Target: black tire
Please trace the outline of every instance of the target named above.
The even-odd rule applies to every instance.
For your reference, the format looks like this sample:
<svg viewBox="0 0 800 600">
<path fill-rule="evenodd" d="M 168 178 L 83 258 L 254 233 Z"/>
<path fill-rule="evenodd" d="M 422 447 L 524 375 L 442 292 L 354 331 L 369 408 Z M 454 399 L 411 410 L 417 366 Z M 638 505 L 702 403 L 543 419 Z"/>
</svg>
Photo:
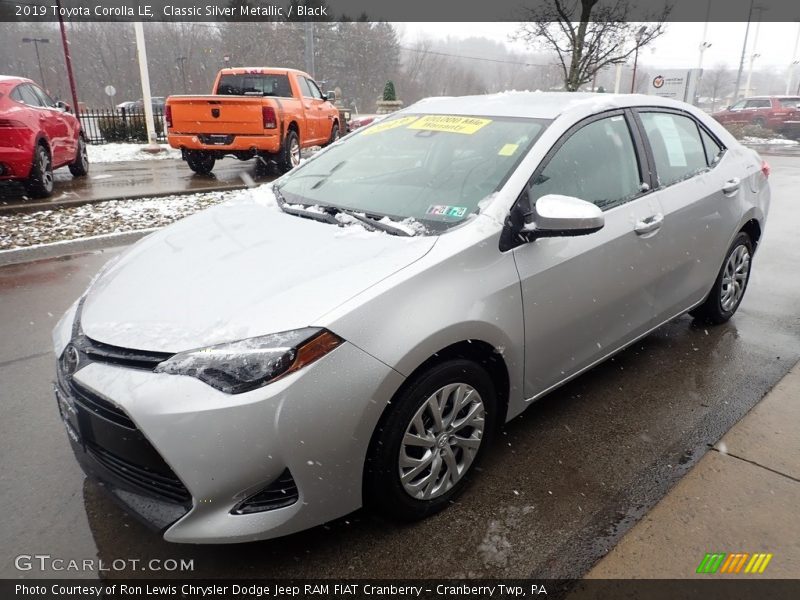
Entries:
<svg viewBox="0 0 800 600">
<path fill-rule="evenodd" d="M 255 174 L 260 177 L 268 175 L 272 172 L 273 165 L 268 157 L 257 154 L 255 158 Z"/>
<path fill-rule="evenodd" d="M 339 139 L 341 134 L 339 124 L 338 122 L 334 122 L 332 127 L 331 134 L 327 143 L 326 143 L 321 147 L 326 147 L 334 143 Z"/>
<path fill-rule="evenodd" d="M 35 198 L 44 198 L 52 195 L 54 186 L 52 159 L 49 151 L 47 147 L 43 142 L 37 145 L 34 155 L 32 167 L 28 178 L 24 183 L 28 195 Z"/>
<path fill-rule="evenodd" d="M 89 169 L 89 163 L 86 143 L 84 138 L 80 135 L 78 142 L 78 149 L 75 160 L 71 163 L 68 166 L 70 173 L 75 177 L 82 177 L 88 175 Z"/>
<path fill-rule="evenodd" d="M 186 151 L 186 161 L 191 170 L 199 174 L 210 174 L 214 168 L 215 162 L 215 158 L 209 153 L 201 151 Z"/>
<path fill-rule="evenodd" d="M 734 240 L 725 256 L 722 266 L 710 292 L 704 303 L 692 310 L 690 314 L 702 323 L 714 325 L 727 322 L 734 314 L 738 308 L 745 294 L 752 266 L 753 246 L 752 240 L 746 232 L 740 232 Z M 737 276 L 736 280 L 740 288 L 740 292 L 735 293 L 732 304 L 724 305 L 723 299 L 726 292 L 732 284 L 727 283 L 731 268 L 738 262 L 731 257 L 738 252 L 742 252 L 739 247 L 744 247 L 747 255 L 747 267 L 742 279 Z M 734 269 L 737 274 L 739 269 Z"/>
<path fill-rule="evenodd" d="M 406 521 L 418 520 L 444 509 L 465 489 L 492 440 L 496 427 L 498 408 L 497 396 L 489 374 L 476 363 L 466 359 L 453 359 L 434 366 L 416 376 L 397 393 L 372 439 L 364 473 L 364 499 L 366 505 L 391 518 Z M 444 456 L 449 447 L 453 460 L 464 460 L 467 455 L 464 449 L 454 444 L 454 435 L 445 429 L 439 436 L 426 431 L 426 436 L 431 438 L 430 447 L 424 448 L 403 445 L 404 438 L 418 410 L 422 409 L 430 397 L 447 385 L 455 383 L 465 384 L 477 392 L 484 409 L 483 429 L 478 448 L 471 463 L 465 464 L 465 470 L 451 487 L 428 499 L 415 498 L 405 488 L 400 476 L 401 450 L 419 451 L 422 456 L 412 458 L 416 460 L 439 454 L 438 463 L 444 465 L 444 473 L 449 475 L 450 469 Z M 429 478 L 437 461 L 434 456 L 430 467 L 425 467 L 419 474 L 423 480 Z M 477 429 L 466 427 L 459 431 L 464 435 L 477 435 Z M 468 405 L 451 419 L 455 424 L 457 417 L 472 409 L 472 405 Z M 429 418 L 425 425 L 436 426 Z M 408 481 L 413 484 L 418 477 L 414 476 Z M 450 415 L 445 408 L 444 415 Z M 445 402 L 445 407 L 453 406 Z"/>
<path fill-rule="evenodd" d="M 279 152 L 278 159 L 278 166 L 281 173 L 287 172 L 299 164 L 300 154 L 300 142 L 298 134 L 292 129 L 288 132 L 283 145 Z"/>
</svg>

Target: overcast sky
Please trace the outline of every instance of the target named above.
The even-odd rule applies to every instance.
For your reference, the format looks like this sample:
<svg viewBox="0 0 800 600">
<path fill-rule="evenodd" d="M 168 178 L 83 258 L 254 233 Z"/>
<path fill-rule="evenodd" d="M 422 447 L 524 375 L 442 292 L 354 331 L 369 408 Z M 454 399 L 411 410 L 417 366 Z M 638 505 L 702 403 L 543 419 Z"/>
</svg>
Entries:
<svg viewBox="0 0 800 600">
<path fill-rule="evenodd" d="M 665 34 L 640 54 L 640 60 L 647 65 L 665 68 L 689 68 L 698 66 L 699 46 L 703 37 L 704 23 L 669 23 Z M 786 69 L 792 60 L 800 58 L 800 49 L 792 54 L 798 34 L 798 23 L 766 23 L 761 23 L 755 48 L 757 23 L 751 23 L 745 65 L 747 70 L 750 55 L 755 52 L 761 55 L 755 62 L 755 69 L 767 67 Z M 488 37 L 504 42 L 513 49 L 525 50 L 524 44 L 508 42 L 510 36 L 518 26 L 514 23 L 405 23 L 397 24 L 402 32 L 404 42 L 410 43 L 421 37 L 441 38 L 450 36 L 455 38 L 478 37 Z M 703 67 L 711 68 L 722 62 L 733 68 L 738 68 L 747 23 L 723 23 L 713 22 L 708 24 L 706 41 L 713 45 L 704 52 Z"/>
</svg>

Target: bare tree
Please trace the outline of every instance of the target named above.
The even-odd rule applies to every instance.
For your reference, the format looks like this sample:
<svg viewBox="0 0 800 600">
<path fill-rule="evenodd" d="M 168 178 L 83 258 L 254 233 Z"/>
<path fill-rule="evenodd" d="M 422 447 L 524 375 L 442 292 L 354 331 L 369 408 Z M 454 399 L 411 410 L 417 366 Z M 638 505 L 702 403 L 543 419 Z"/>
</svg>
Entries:
<svg viewBox="0 0 800 600">
<path fill-rule="evenodd" d="M 717 102 L 720 98 L 725 97 L 728 93 L 733 91 L 734 81 L 733 73 L 726 67 L 725 63 L 719 63 L 714 68 L 705 70 L 702 75 L 700 86 L 700 95 L 711 98 L 711 111 L 715 110 Z"/>
<path fill-rule="evenodd" d="M 542 0 L 533 8 L 527 9 L 527 21 L 520 26 L 514 37 L 527 43 L 531 46 L 555 50 L 562 71 L 565 88 L 569 91 L 577 91 L 581 85 L 591 82 L 595 74 L 608 65 L 623 63 L 640 48 L 649 44 L 665 32 L 665 21 L 672 7 L 666 4 L 661 12 L 648 17 L 648 26 L 628 21 L 633 14 L 631 0 Z"/>
</svg>

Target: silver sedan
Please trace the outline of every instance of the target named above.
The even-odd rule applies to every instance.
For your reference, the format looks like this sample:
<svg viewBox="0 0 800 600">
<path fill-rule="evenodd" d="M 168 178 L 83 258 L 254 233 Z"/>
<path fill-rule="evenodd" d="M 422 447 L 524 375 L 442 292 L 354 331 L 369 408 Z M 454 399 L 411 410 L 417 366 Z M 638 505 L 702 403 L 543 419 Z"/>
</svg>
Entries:
<svg viewBox="0 0 800 600">
<path fill-rule="evenodd" d="M 687 104 L 653 97 L 546 93 L 509 93 L 491 96 L 427 99 L 356 132 L 297 167 L 270 186 L 262 186 L 147 237 L 106 267 L 53 331 L 58 362 L 56 396 L 72 448 L 85 471 L 174 542 L 235 542 L 278 537 L 326 522 L 366 505 L 399 519 L 418 519 L 442 509 L 464 490 L 500 426 L 548 393 L 687 310 L 704 323 L 723 323 L 732 317 L 743 298 L 769 207 L 768 166 L 711 118 Z"/>
</svg>

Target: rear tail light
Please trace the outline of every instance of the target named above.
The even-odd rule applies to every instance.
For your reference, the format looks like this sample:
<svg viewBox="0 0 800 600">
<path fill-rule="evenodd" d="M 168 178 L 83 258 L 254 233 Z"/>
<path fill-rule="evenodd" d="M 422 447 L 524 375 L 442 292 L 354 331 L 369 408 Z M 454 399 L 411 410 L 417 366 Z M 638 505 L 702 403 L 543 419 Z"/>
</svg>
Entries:
<svg viewBox="0 0 800 600">
<path fill-rule="evenodd" d="M 766 177 L 764 178 L 769 178 L 770 172 L 771 174 L 771 168 L 769 164 L 764 160 L 762 160 L 761 169 L 762 174 Z"/>
<path fill-rule="evenodd" d="M 172 118 L 172 109 L 170 105 L 165 106 L 165 117 L 166 125 L 169 129 L 173 127 Z"/>
<path fill-rule="evenodd" d="M 0 118 L 0 128 L 24 128 L 27 126 L 23 122 L 12 119 Z"/>
<path fill-rule="evenodd" d="M 277 120 L 276 113 L 273 107 L 269 106 L 263 106 L 262 109 L 263 129 L 273 129 L 277 128 Z"/>
</svg>

